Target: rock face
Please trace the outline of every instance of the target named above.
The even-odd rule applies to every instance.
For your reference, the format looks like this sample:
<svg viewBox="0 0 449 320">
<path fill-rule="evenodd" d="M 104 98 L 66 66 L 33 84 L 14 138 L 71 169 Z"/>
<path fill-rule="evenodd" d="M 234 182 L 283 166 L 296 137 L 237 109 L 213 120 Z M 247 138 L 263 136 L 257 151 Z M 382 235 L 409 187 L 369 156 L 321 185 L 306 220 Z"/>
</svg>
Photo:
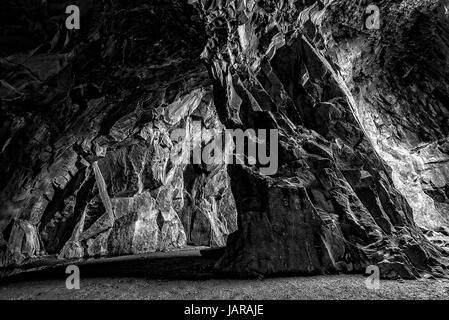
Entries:
<svg viewBox="0 0 449 320">
<path fill-rule="evenodd" d="M 344 1 L 317 2 L 233 1 L 222 10 L 215 6 L 203 6 L 207 17 L 216 23 L 209 25 L 209 41 L 204 55 L 211 67 L 211 74 L 215 77 L 216 104 L 223 123 L 229 127 L 262 128 L 277 128 L 280 132 L 279 172 L 273 177 L 260 176 L 257 167 L 229 167 L 238 213 L 238 231 L 230 236 L 226 253 L 217 264 L 224 270 L 239 274 L 316 273 L 339 271 L 361 271 L 369 264 L 378 264 L 383 276 L 413 277 L 420 270 L 429 270 L 438 266 L 442 251 L 431 244 L 423 235 L 415 223 L 412 209 L 406 199 L 395 187 L 392 174 L 398 175 L 384 160 L 389 160 L 369 138 L 376 137 L 374 131 L 365 128 L 366 122 L 362 115 L 369 113 L 346 85 L 351 79 L 342 77 L 338 65 L 339 59 L 332 60 L 329 55 L 339 49 L 340 59 L 348 56 L 333 37 L 341 41 L 333 31 L 332 15 L 346 17 L 341 11 L 348 3 Z M 363 68 L 356 60 L 348 67 Z M 360 19 L 364 15 L 359 13 L 354 9 L 353 15 Z M 323 20 L 329 28 L 322 31 Z M 437 225 L 444 221 L 431 218 Z"/>
<path fill-rule="evenodd" d="M 228 0 L 200 1 L 123 1 L 109 2 L 80 1 L 81 29 L 68 31 L 64 26 L 66 3 L 52 1 L 26 6 L 19 1 L 4 0 L 2 12 L 9 12 L 2 22 L 0 89 L 0 226 L 1 266 L 18 266 L 40 256 L 56 255 L 61 259 L 173 250 L 187 246 L 227 246 L 216 266 L 222 271 L 247 276 L 295 273 L 363 272 L 369 264 L 379 265 L 381 276 L 411 278 L 423 272 L 446 274 L 446 250 L 427 239 L 421 227 L 428 233 L 443 229 L 448 220 L 447 109 L 449 100 L 447 66 L 448 26 L 441 13 L 442 7 L 431 1 L 380 2 L 383 15 L 380 30 L 364 30 L 365 5 L 347 0 L 321 1 Z M 202 134 L 202 129 L 273 129 L 279 133 L 276 175 L 264 175 L 260 162 L 235 165 L 215 164 L 192 164 L 191 151 L 214 141 L 219 136 Z"/>
<path fill-rule="evenodd" d="M 204 144 L 209 137 L 197 137 L 202 128 L 221 128 L 214 106 L 211 83 L 205 67 L 199 58 L 205 43 L 204 32 L 191 7 L 185 3 L 148 4 L 144 1 L 124 2 L 110 8 L 90 1 L 81 2 L 82 26 L 80 30 L 67 31 L 63 26 L 65 19 L 65 5 L 51 1 L 31 8 L 12 1 L 5 4 L 7 10 L 16 14 L 17 25 L 8 29 L 21 28 L 21 40 L 42 43 L 35 51 L 13 51 L 14 47 L 4 43 L 1 74 L 1 138 L 2 144 L 0 201 L 3 266 L 18 265 L 36 256 L 57 255 L 61 258 L 78 258 L 87 256 L 135 254 L 181 248 L 188 245 L 201 246 L 225 246 L 227 235 L 236 230 L 236 210 L 225 165 L 206 166 L 189 164 L 190 154 L 186 144 Z M 172 133 L 177 129 L 184 129 L 174 138 Z M 6 35 L 3 41 L 16 41 Z"/>
<path fill-rule="evenodd" d="M 401 1 L 394 3 L 387 1 L 378 1 L 381 17 L 381 29 L 373 32 L 362 32 L 363 18 L 358 12 L 363 12 L 364 6 L 347 1 L 334 1 L 329 5 L 326 16 L 321 23 L 321 32 L 327 43 L 327 52 L 340 67 L 341 74 L 350 88 L 358 107 L 357 112 L 359 118 L 366 129 L 377 151 L 388 163 L 392 170 L 392 177 L 395 185 L 406 198 L 413 209 L 415 220 L 420 226 L 430 229 L 434 229 L 449 223 L 449 203 L 448 199 L 449 171 L 448 137 L 449 129 L 449 93 L 448 85 L 449 63 L 448 59 L 449 47 L 449 21 L 445 1 Z"/>
</svg>

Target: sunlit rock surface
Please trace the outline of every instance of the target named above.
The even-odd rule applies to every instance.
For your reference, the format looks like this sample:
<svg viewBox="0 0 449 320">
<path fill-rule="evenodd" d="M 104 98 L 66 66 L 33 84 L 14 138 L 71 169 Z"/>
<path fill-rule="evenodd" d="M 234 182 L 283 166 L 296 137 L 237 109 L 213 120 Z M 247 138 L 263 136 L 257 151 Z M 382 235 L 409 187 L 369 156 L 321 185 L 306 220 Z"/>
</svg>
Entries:
<svg viewBox="0 0 449 320">
<path fill-rule="evenodd" d="M 449 88 L 448 84 L 449 66 L 449 21 L 443 1 L 401 1 L 394 3 L 390 1 L 381 1 L 377 4 L 380 10 L 381 26 L 379 30 L 362 30 L 366 16 L 362 14 L 365 5 L 347 1 L 329 1 L 324 18 L 319 23 L 326 45 L 326 52 L 340 66 L 339 71 L 350 88 L 357 103 L 357 114 L 378 152 L 393 170 L 392 175 L 395 186 L 406 197 L 414 212 L 415 221 L 421 226 L 430 229 L 437 229 L 443 225 L 449 225 L 449 154 L 448 150 L 449 118 Z"/>
<path fill-rule="evenodd" d="M 215 99 L 220 117 L 227 127 L 276 128 L 281 131 L 279 172 L 272 177 L 261 176 L 257 167 L 229 167 L 229 171 L 238 212 L 238 231 L 229 238 L 227 251 L 217 265 L 224 270 L 236 274 L 317 273 L 339 271 L 362 271 L 369 264 L 378 264 L 384 277 L 412 277 L 424 270 L 444 271 L 440 264 L 443 250 L 432 245 L 424 236 L 414 221 L 412 208 L 404 195 L 409 196 L 399 184 L 401 173 L 395 162 L 389 163 L 394 154 L 380 151 L 376 134 L 361 115 L 369 112 L 348 85 L 349 79 L 342 77 L 337 59 L 332 59 L 331 41 L 333 22 L 329 22 L 329 33 L 322 33 L 320 24 L 337 10 L 333 6 L 341 4 L 342 10 L 338 15 L 344 17 L 344 3 L 256 1 L 232 1 L 220 9 L 220 4 L 202 3 L 208 22 L 209 40 L 203 55 L 211 67 L 211 73 L 215 80 Z M 353 13 L 361 22 L 359 29 L 363 32 L 364 7 L 361 13 Z M 429 217 L 436 224 L 441 223 L 434 217 Z M 353 67 L 364 68 L 356 62 Z"/>
</svg>

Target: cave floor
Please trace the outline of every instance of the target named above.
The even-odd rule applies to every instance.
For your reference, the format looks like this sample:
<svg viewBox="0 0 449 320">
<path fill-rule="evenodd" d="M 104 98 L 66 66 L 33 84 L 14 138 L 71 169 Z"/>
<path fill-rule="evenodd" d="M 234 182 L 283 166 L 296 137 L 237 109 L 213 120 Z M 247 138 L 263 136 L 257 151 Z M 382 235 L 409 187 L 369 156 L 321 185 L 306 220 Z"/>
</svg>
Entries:
<svg viewBox="0 0 449 320">
<path fill-rule="evenodd" d="M 65 265 L 38 271 L 30 272 L 0 280 L 0 299 L 169 299 L 240 299 L 244 300 L 261 299 L 342 299 L 346 300 L 357 299 L 449 299 L 449 280 L 422 279 L 410 281 L 381 280 L 380 289 L 370 291 L 365 284 L 365 277 L 361 275 L 344 275 L 268 278 L 260 280 L 248 279 L 229 279 L 213 272 L 214 258 L 210 256 L 202 256 L 197 249 L 165 254 L 156 254 L 128 257 L 122 257 L 77 263 L 80 269 L 80 290 L 67 290 L 66 283 Z"/>
<path fill-rule="evenodd" d="M 213 279 L 199 280 L 173 280 L 151 279 L 136 277 L 95 277 L 82 279 L 80 290 L 67 290 L 63 279 L 42 279 L 0 284 L 0 299 L 134 299 L 240 299 L 244 300 L 249 299 L 342 299 L 346 300 L 359 299 L 365 300 L 378 299 L 449 299 L 449 282 L 442 280 L 386 281 L 381 281 L 381 287 L 377 290 L 366 289 L 364 276 L 358 275 L 338 275 L 336 276 L 324 276 L 302 277 L 272 278 L 260 280 Z"/>
</svg>

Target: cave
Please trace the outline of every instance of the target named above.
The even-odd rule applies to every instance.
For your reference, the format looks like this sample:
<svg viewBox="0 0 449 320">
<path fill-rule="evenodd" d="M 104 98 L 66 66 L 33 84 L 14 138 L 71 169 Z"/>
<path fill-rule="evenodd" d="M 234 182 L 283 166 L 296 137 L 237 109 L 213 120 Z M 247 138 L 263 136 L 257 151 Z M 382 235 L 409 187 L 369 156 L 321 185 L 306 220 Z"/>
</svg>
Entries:
<svg viewBox="0 0 449 320">
<path fill-rule="evenodd" d="M 2 0 L 0 26 L 0 273 L 4 277 L 34 268 L 116 257 L 176 252 L 201 249 L 213 256 L 215 272 L 238 277 L 362 273 L 370 266 L 378 266 L 382 278 L 416 279 L 425 275 L 447 278 L 449 263 L 449 23 L 443 3 L 435 1 L 376 1 L 381 13 L 380 29 L 370 31 L 365 25 L 367 3 L 344 0 L 290 1 L 220 0 L 94 1 L 90 0 L 33 2 Z M 219 135 L 201 133 L 227 130 L 277 130 L 277 173 L 266 175 L 258 162 L 221 163 L 193 163 L 185 145 L 195 148 L 212 143 Z M 78 5 L 81 17 L 79 30 L 65 28 L 67 5 Z"/>
</svg>

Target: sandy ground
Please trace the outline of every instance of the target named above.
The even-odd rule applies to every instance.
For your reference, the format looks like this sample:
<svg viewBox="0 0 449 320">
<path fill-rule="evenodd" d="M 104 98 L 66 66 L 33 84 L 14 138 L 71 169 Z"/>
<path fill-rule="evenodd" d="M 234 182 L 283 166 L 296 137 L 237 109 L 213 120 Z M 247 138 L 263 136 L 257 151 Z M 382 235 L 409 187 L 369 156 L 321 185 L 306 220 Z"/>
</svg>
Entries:
<svg viewBox="0 0 449 320">
<path fill-rule="evenodd" d="M 89 278 L 81 280 L 81 288 L 77 290 L 66 290 L 64 279 L 48 279 L 13 282 L 0 285 L 0 299 L 208 299 L 339 299 L 449 299 L 449 280 L 423 280 L 399 282 L 395 281 L 381 281 L 381 287 L 377 290 L 370 290 L 365 287 L 365 277 L 354 275 L 274 278 L 260 280 L 244 280 L 226 279 L 204 280 L 160 280 L 124 277 L 126 278 Z"/>
</svg>

